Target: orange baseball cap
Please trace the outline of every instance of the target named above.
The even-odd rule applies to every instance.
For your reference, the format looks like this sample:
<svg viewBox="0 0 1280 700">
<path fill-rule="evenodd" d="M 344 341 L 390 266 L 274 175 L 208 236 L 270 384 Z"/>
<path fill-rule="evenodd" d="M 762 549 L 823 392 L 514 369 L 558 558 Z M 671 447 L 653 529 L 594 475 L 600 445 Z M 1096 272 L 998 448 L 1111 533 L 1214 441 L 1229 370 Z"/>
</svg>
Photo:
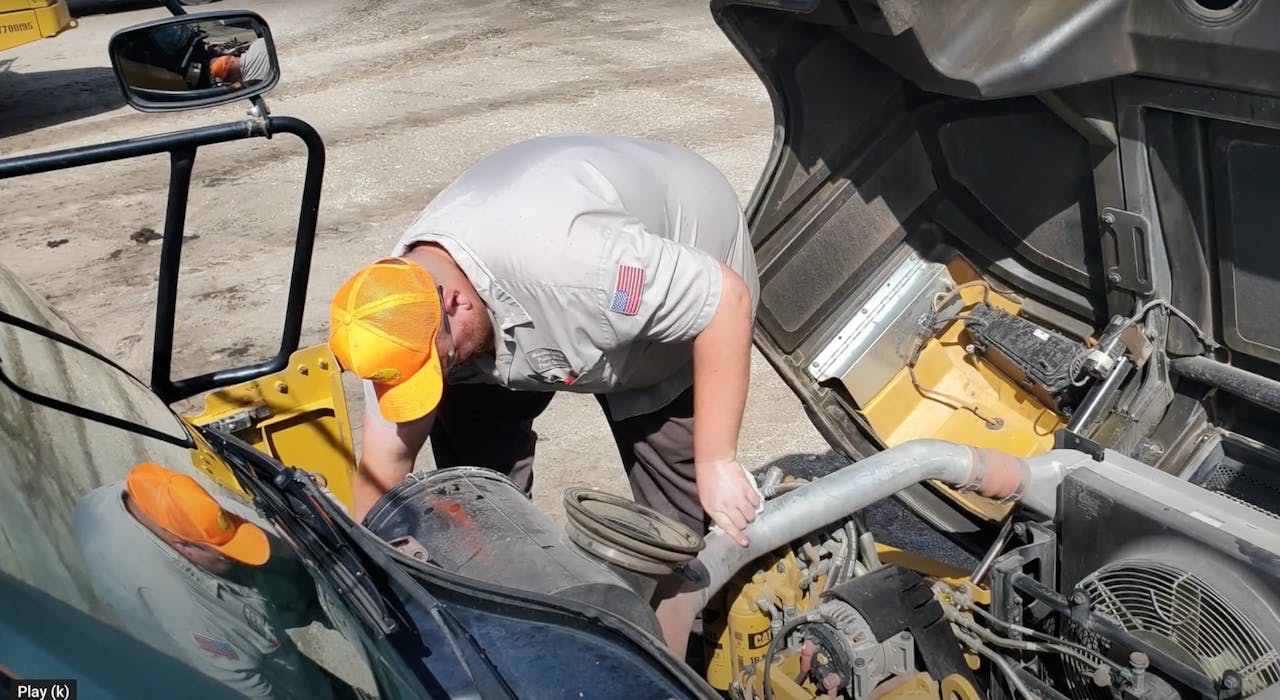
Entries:
<svg viewBox="0 0 1280 700">
<path fill-rule="evenodd" d="M 215 78 L 221 81 L 226 81 L 236 60 L 234 57 L 227 55 L 216 57 L 210 64 L 210 75 Z"/>
<path fill-rule="evenodd" d="M 435 409 L 443 393 L 443 370 L 435 342 L 442 323 L 442 307 L 438 289 L 429 273 L 420 266 L 402 258 L 383 258 L 360 270 L 341 286 L 332 300 L 329 339 L 330 347 L 343 368 L 373 382 L 380 412 L 389 421 L 401 423 L 421 418 Z"/>
<path fill-rule="evenodd" d="M 256 566 L 265 563 L 269 559 L 270 548 L 266 535 L 260 528 L 227 511 L 203 488 L 192 478 L 152 463 L 141 463 L 129 472 L 125 482 L 126 490 L 142 512 L 162 529 L 184 540 L 208 545 L 227 557 L 246 564 Z"/>
</svg>

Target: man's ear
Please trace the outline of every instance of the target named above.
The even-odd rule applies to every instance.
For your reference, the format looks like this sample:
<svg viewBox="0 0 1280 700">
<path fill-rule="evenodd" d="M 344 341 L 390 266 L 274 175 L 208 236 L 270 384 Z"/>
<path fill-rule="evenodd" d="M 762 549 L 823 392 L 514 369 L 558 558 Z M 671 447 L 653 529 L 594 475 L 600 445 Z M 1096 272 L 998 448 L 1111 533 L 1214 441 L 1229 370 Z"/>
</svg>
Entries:
<svg viewBox="0 0 1280 700">
<path fill-rule="evenodd" d="M 461 309 L 469 311 L 473 309 L 474 303 L 468 296 L 455 289 L 447 289 L 445 293 L 445 306 L 446 312 L 451 312 L 457 309 Z"/>
</svg>

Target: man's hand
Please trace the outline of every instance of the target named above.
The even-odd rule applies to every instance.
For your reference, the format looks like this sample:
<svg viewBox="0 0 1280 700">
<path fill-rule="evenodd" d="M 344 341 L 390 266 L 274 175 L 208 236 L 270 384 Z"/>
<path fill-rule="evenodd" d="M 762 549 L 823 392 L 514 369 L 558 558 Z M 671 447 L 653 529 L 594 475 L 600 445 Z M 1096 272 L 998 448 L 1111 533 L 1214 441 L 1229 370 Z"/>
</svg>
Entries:
<svg viewBox="0 0 1280 700">
<path fill-rule="evenodd" d="M 742 531 L 755 518 L 761 497 L 744 468 L 735 460 L 697 464 L 695 470 L 700 503 L 715 524 L 730 536 L 742 547 L 748 546 L 749 540 Z"/>
</svg>

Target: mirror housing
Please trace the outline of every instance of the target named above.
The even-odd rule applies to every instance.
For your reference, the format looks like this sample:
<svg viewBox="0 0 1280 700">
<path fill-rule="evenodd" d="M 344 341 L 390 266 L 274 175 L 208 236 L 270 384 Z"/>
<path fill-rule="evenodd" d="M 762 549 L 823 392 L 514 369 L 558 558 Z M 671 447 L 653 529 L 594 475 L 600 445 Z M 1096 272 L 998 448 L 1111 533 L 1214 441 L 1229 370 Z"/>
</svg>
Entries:
<svg viewBox="0 0 1280 700">
<path fill-rule="evenodd" d="M 267 23 L 256 13 L 245 11 L 221 11 L 175 16 L 131 26 L 117 32 L 111 37 L 108 47 L 113 69 L 126 101 L 134 108 L 144 112 L 182 111 L 220 105 L 261 95 L 273 89 L 279 80 L 279 65 L 275 46 Z"/>
</svg>

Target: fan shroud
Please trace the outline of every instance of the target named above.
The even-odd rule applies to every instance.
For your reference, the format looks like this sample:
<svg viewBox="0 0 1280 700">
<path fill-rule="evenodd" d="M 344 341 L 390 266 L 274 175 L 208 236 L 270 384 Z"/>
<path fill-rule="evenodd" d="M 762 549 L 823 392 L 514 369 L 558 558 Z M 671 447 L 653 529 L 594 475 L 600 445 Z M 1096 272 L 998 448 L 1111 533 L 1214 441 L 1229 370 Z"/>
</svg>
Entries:
<svg viewBox="0 0 1280 700">
<path fill-rule="evenodd" d="M 1107 564 L 1079 582 L 1077 588 L 1088 596 L 1093 610 L 1155 647 L 1218 680 L 1228 671 L 1238 671 L 1244 682 L 1243 695 L 1247 697 L 1280 681 L 1280 651 L 1266 639 L 1261 630 L 1227 598 L 1195 574 L 1163 562 L 1146 559 L 1126 559 Z M 1115 649 L 1099 636 L 1069 623 L 1065 631 L 1069 639 L 1115 661 L 1126 664 L 1129 650 Z M 1094 669 L 1072 658 L 1068 663 L 1072 695 L 1081 700 L 1099 700 L 1108 696 L 1095 687 L 1090 679 Z"/>
</svg>

